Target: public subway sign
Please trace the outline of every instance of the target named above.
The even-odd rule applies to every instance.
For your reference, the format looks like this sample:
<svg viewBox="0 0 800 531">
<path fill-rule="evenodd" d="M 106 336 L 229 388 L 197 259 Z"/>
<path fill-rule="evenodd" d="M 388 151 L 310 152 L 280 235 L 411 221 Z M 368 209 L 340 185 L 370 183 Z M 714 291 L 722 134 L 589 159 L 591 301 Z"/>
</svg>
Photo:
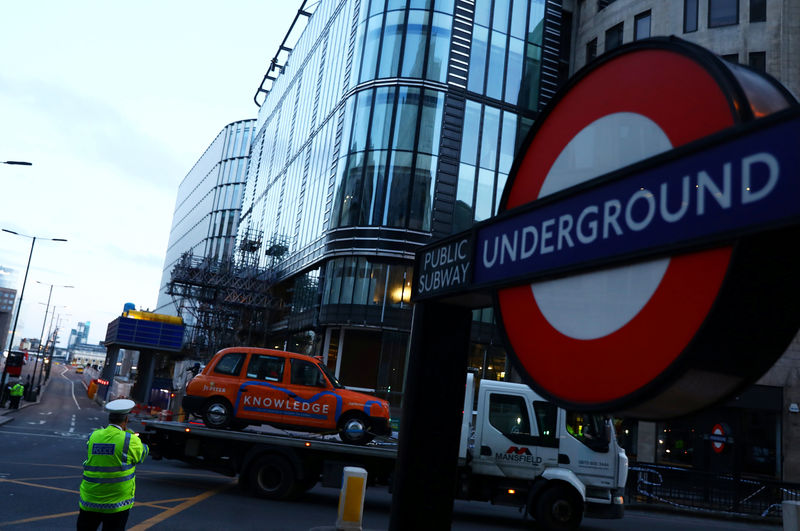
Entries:
<svg viewBox="0 0 800 531">
<path fill-rule="evenodd" d="M 416 255 L 413 301 L 437 300 L 479 308 L 490 296 L 512 362 L 529 385 L 559 405 L 585 411 L 612 412 L 640 418 L 657 419 L 683 415 L 723 399 L 757 379 L 783 353 L 800 326 L 800 120 L 800 110 L 793 96 L 773 79 L 737 65 L 726 63 L 706 50 L 674 38 L 654 38 L 617 48 L 574 75 L 538 119 L 517 155 L 496 217 L 421 249 Z"/>
</svg>

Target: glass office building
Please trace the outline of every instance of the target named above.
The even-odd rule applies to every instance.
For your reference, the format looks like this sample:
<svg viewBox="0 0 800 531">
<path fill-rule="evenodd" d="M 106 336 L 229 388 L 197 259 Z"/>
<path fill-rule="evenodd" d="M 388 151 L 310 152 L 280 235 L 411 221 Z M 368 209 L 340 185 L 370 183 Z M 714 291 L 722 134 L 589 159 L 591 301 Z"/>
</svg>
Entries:
<svg viewBox="0 0 800 531">
<path fill-rule="evenodd" d="M 234 122 L 223 128 L 179 185 L 160 286 L 156 312 L 175 315 L 179 315 L 171 297 L 165 291 L 172 269 L 184 253 L 189 252 L 196 257 L 223 260 L 232 256 L 241 209 L 246 170 L 250 147 L 254 131 L 255 119 Z"/>
<path fill-rule="evenodd" d="M 557 0 L 324 0 L 319 3 L 261 105 L 248 169 L 237 247 L 276 272 L 279 283 L 273 290 L 284 302 L 284 310 L 272 319 L 266 344 L 322 356 L 345 384 L 374 390 L 397 405 L 402 388 L 411 321 L 410 287 L 414 252 L 429 240 L 462 230 L 495 214 L 517 147 L 539 109 L 549 100 L 565 70 L 561 58 L 569 55 L 559 35 L 569 35 L 569 18 Z M 502 373 L 505 355 L 492 346 L 491 326 L 475 327 L 474 365 Z M 478 321 L 491 324 L 491 310 L 476 311 Z M 253 234 L 263 238 L 254 246 Z"/>
</svg>

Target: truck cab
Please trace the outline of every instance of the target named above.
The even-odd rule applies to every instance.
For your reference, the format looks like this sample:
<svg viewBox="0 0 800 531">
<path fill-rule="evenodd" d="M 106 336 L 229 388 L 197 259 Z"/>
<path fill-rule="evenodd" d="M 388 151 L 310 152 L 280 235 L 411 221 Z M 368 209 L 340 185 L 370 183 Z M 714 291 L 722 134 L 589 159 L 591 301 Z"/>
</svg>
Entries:
<svg viewBox="0 0 800 531">
<path fill-rule="evenodd" d="M 599 415 L 564 410 L 547 401 L 525 384 L 481 380 L 474 412 L 474 375 L 468 374 L 461 437 L 460 458 L 473 479 L 460 485 L 471 490 L 465 497 L 488 500 L 494 503 L 526 506 L 529 514 L 549 529 L 576 529 L 584 515 L 617 518 L 622 516 L 623 509 L 621 493 L 626 481 L 628 460 L 623 449 L 618 445 L 610 418 Z M 476 483 L 476 477 L 487 479 Z"/>
</svg>

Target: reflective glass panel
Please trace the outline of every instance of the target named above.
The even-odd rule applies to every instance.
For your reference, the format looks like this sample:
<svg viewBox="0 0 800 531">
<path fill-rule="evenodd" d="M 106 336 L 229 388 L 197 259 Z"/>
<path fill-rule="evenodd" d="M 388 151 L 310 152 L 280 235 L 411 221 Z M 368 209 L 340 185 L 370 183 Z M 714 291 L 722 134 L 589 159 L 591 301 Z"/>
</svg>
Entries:
<svg viewBox="0 0 800 531">
<path fill-rule="evenodd" d="M 502 99 L 504 73 L 506 54 L 506 45 L 507 35 L 493 30 L 491 37 L 491 41 L 489 53 L 489 62 L 486 89 L 486 96 L 497 99 Z"/>
<path fill-rule="evenodd" d="M 450 42 L 452 18 L 451 16 L 439 13 L 434 13 L 432 20 L 430 46 L 428 54 L 427 79 L 442 82 L 446 81 Z"/>
<path fill-rule="evenodd" d="M 395 151 L 392 155 L 392 160 L 389 172 L 388 197 L 387 196 L 384 219 L 384 225 L 394 227 L 404 227 L 407 221 L 408 201 L 409 193 L 412 180 L 412 153 Z"/>
<path fill-rule="evenodd" d="M 494 179 L 495 173 L 491 170 L 480 168 L 478 176 L 478 182 L 475 201 L 475 221 L 481 221 L 489 218 L 492 214 L 493 201 Z"/>
<path fill-rule="evenodd" d="M 492 29 L 504 33 L 508 33 L 509 0 L 494 0 L 494 11 L 493 16 Z"/>
<path fill-rule="evenodd" d="M 423 106 L 420 127 L 420 136 L 417 148 L 418 152 L 433 154 L 439 153 L 438 152 L 442 121 L 442 112 L 444 104 L 444 95 L 443 93 L 430 90 L 426 90 L 423 99 Z"/>
<path fill-rule="evenodd" d="M 473 30 L 468 79 L 468 90 L 478 93 L 483 93 L 486 64 L 486 58 L 488 47 L 488 29 L 480 26 L 474 26 Z"/>
<path fill-rule="evenodd" d="M 405 15 L 405 10 L 387 12 L 381 55 L 378 78 L 397 76 L 398 72 L 399 60 L 402 43 L 403 26 Z"/>
<path fill-rule="evenodd" d="M 407 77 L 422 78 L 422 70 L 425 57 L 426 45 L 429 29 L 429 11 L 411 10 L 408 15 L 408 23 L 406 29 L 406 40 L 404 50 L 402 70 L 402 77 Z"/>
<path fill-rule="evenodd" d="M 395 87 L 381 87 L 376 90 L 375 97 L 375 103 L 372 121 L 372 128 L 370 134 L 370 140 L 368 148 L 373 149 L 387 149 L 389 146 L 389 139 L 391 128 L 392 113 L 394 106 L 394 101 Z"/>
<path fill-rule="evenodd" d="M 416 88 L 401 87 L 398 91 L 398 103 L 394 131 L 393 144 L 396 149 L 406 150 L 410 151 L 414 149 L 416 137 L 417 120 L 420 94 L 420 89 Z"/>
<path fill-rule="evenodd" d="M 505 101 L 514 104 L 518 101 L 521 85 L 523 62 L 524 41 L 514 38 L 510 38 L 509 45 L 508 61 L 506 74 Z"/>
<path fill-rule="evenodd" d="M 410 206 L 409 229 L 430 230 L 433 198 L 433 191 L 436 173 L 436 169 L 437 157 L 427 156 L 429 155 L 418 154 L 417 156 L 413 189 Z"/>
<path fill-rule="evenodd" d="M 378 53 L 382 31 L 382 24 L 383 14 L 371 16 L 368 22 L 368 26 L 364 48 L 361 71 L 359 81 L 364 82 L 375 78 L 376 66 Z"/>
<path fill-rule="evenodd" d="M 462 135 L 461 154 L 460 161 L 470 164 L 475 165 L 477 160 L 478 141 L 480 129 L 481 105 L 471 100 L 467 100 L 465 110 L 464 125 Z"/>
<path fill-rule="evenodd" d="M 484 106 L 484 114 L 482 134 L 480 163 L 480 167 L 494 170 L 496 165 L 499 140 L 499 125 L 500 113 L 499 109 L 487 106 Z"/>
</svg>

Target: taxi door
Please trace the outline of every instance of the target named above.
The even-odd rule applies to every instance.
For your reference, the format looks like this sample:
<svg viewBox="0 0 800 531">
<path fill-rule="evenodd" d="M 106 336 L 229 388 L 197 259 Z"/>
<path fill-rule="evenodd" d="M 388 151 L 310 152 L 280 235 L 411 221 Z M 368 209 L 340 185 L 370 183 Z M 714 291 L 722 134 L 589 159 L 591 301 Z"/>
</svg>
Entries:
<svg viewBox="0 0 800 531">
<path fill-rule="evenodd" d="M 284 409 L 289 397 L 285 385 L 283 384 L 286 364 L 286 359 L 281 356 L 262 354 L 252 354 L 249 361 L 245 375 L 245 379 L 240 387 L 237 399 L 237 417 L 262 422 L 279 424 L 284 422 Z"/>
<path fill-rule="evenodd" d="M 286 387 L 289 393 L 290 400 L 284 413 L 284 422 L 322 429 L 335 429 L 339 414 L 342 409 L 342 398 L 336 393 L 319 367 L 313 362 L 300 359 L 290 359 L 290 378 Z"/>
</svg>

